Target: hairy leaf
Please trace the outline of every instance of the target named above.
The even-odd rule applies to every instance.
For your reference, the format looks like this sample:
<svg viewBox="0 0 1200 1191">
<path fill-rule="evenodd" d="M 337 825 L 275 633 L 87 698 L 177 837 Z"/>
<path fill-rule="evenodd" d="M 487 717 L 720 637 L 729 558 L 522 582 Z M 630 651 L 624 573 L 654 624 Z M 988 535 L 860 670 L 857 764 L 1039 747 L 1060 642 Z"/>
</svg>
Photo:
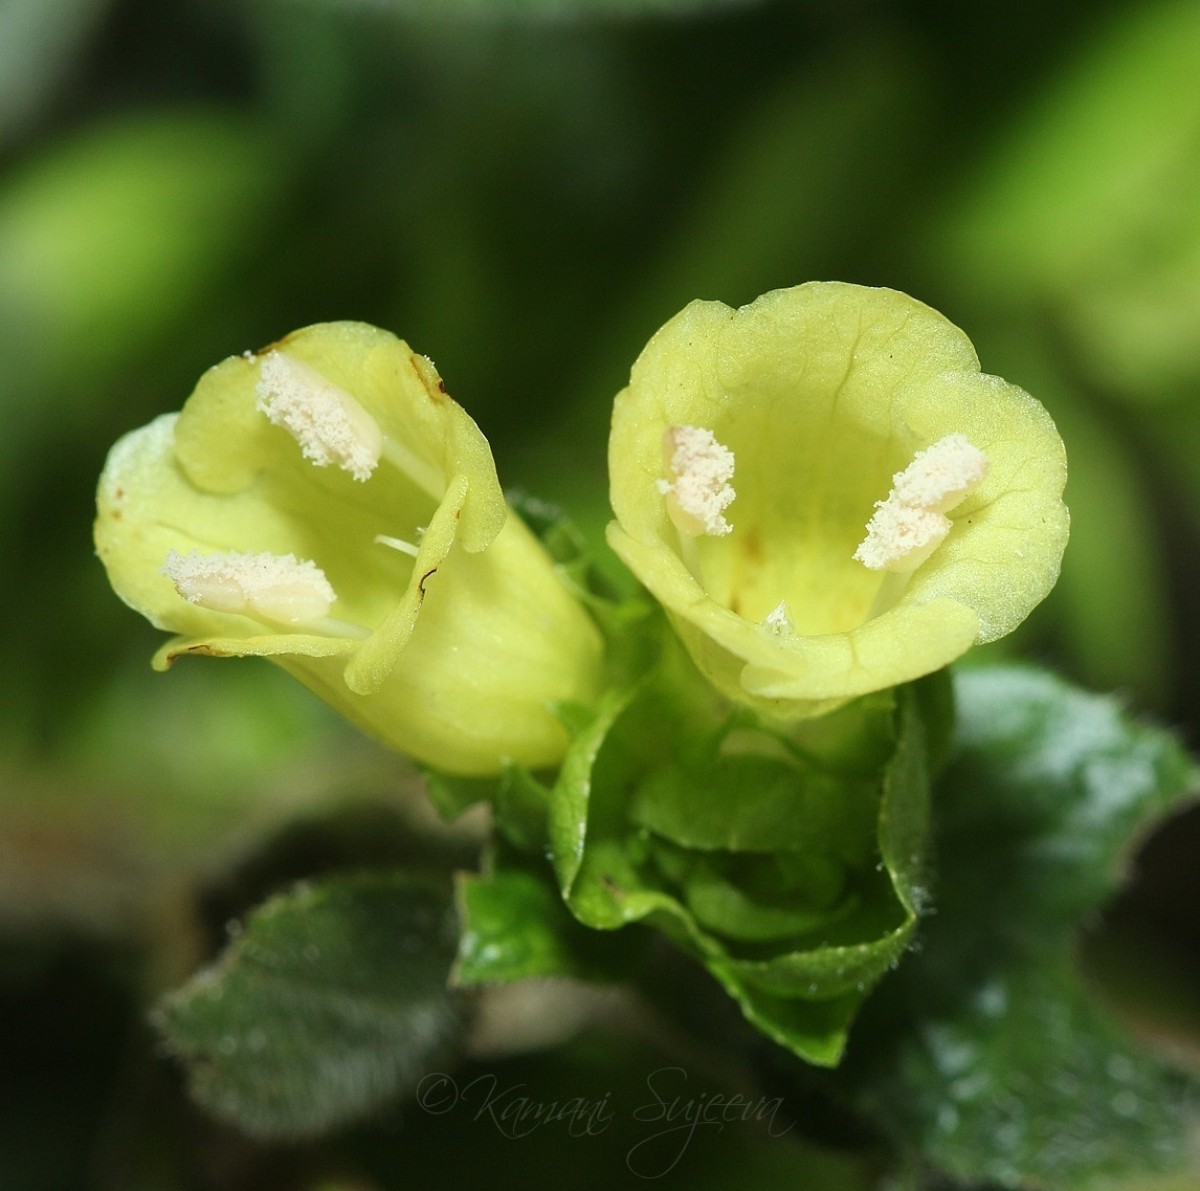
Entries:
<svg viewBox="0 0 1200 1191">
<path fill-rule="evenodd" d="M 918 951 L 880 992 L 848 1057 L 846 1073 L 861 1104 L 895 1136 L 959 1179 L 1057 1191 L 1098 1188 L 1132 1170 L 1167 1168 L 1186 1162 L 1189 1133 L 1197 1128 L 1200 1084 L 1145 1051 L 1091 999 L 1074 966 L 1073 934 L 1121 884 L 1136 839 L 1196 789 L 1198 772 L 1169 733 L 1135 723 L 1114 699 L 1079 692 L 1050 674 L 1022 666 L 963 671 L 956 679 L 960 718 L 955 754 L 935 793 L 937 904 Z"/>
<path fill-rule="evenodd" d="M 362 1114 L 411 1085 L 451 1037 L 457 1019 L 446 985 L 457 934 L 447 892 L 398 874 L 338 877 L 274 898 L 255 912 L 220 961 L 163 1000 L 155 1019 L 169 1047 L 184 1063 L 194 1097 L 213 1113 L 257 1137 L 299 1137 L 318 1133 Z"/>
</svg>

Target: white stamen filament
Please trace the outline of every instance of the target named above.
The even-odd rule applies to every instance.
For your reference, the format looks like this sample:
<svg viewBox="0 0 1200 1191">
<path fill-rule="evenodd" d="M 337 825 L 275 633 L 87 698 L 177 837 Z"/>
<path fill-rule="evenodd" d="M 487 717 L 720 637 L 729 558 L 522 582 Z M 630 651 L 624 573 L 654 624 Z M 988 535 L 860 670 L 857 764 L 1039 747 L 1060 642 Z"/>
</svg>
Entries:
<svg viewBox="0 0 1200 1191">
<path fill-rule="evenodd" d="M 381 534 L 377 534 L 374 538 L 374 542 L 406 554 L 414 558 L 418 558 L 419 550 L 417 546 L 402 539 Z"/>
<path fill-rule="evenodd" d="M 375 420 L 353 396 L 331 382 L 307 364 L 281 351 L 273 350 L 262 357 L 259 380 L 256 385 L 257 407 L 274 424 L 285 428 L 300 446 L 304 456 L 317 466 L 335 464 L 361 482 L 367 480 L 377 465 L 383 450 L 383 434 Z"/>
<path fill-rule="evenodd" d="M 960 434 L 951 434 L 918 453 L 908 467 L 893 476 L 893 487 L 887 499 L 876 503 L 875 511 L 867 525 L 867 536 L 852 556 L 869 569 L 903 573 L 911 572 L 923 563 L 951 531 L 952 523 L 945 514 L 958 505 L 985 478 L 988 468 L 987 457 Z"/>
<path fill-rule="evenodd" d="M 665 496 L 669 517 L 683 536 L 695 538 L 703 535 L 722 536 L 731 532 L 733 527 L 722 514 L 737 496 L 730 482 L 734 473 L 734 454 L 717 440 L 712 431 L 694 426 L 680 425 L 668 427 L 663 436 L 663 462 L 674 478 L 657 480 L 658 491 Z"/>
<path fill-rule="evenodd" d="M 288 625 L 309 624 L 322 621 L 327 617 L 336 596 L 323 571 L 313 561 L 297 559 L 294 554 L 224 552 L 205 555 L 193 551 L 184 557 L 172 550 L 160 572 L 172 580 L 179 595 L 190 603 L 218 612 L 240 614 Z"/>
</svg>

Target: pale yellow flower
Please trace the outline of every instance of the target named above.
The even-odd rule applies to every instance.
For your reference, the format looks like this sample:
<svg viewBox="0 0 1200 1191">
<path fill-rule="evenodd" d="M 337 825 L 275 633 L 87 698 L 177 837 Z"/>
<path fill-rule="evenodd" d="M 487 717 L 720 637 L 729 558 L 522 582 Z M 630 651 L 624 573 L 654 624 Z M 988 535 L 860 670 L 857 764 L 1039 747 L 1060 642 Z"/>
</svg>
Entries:
<svg viewBox="0 0 1200 1191">
<path fill-rule="evenodd" d="M 633 367 L 630 384 L 616 399 L 609 452 L 613 548 L 665 608 L 698 667 L 726 696 L 790 719 L 821 713 L 849 699 L 933 672 L 978 643 L 1010 633 L 1053 587 L 1068 536 L 1068 514 L 1061 498 L 1066 476 L 1064 447 L 1046 410 L 1017 386 L 983 373 L 969 339 L 943 316 L 902 293 L 839 283 L 812 283 L 769 293 L 740 310 L 712 301 L 694 301 L 654 336 Z"/>
<path fill-rule="evenodd" d="M 495 774 L 509 761 L 533 767 L 557 764 L 568 744 L 555 705 L 592 700 L 600 680 L 601 636 L 536 539 L 504 502 L 489 447 L 475 423 L 448 395 L 433 365 L 392 335 L 362 323 L 332 323 L 307 328 L 258 353 L 232 357 L 207 372 L 180 414 L 164 416 L 115 444 L 101 478 L 95 536 L 116 593 L 159 627 L 177 634 L 155 657 L 160 668 L 187 654 L 270 657 L 344 714 L 391 747 L 450 773 Z"/>
</svg>

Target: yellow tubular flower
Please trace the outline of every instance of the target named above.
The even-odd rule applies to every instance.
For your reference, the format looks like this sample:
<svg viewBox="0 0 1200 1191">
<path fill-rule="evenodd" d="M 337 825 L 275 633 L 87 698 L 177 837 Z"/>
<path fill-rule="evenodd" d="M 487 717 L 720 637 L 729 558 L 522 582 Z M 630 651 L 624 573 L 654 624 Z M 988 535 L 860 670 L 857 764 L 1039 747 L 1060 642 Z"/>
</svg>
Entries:
<svg viewBox="0 0 1200 1191">
<path fill-rule="evenodd" d="M 931 673 L 970 648 L 1012 632 L 1055 583 L 1068 533 L 1068 514 L 1061 498 L 1066 476 L 1065 451 L 1050 416 L 1028 393 L 983 372 L 967 336 L 939 314 L 902 293 L 839 283 L 812 283 L 769 293 L 739 310 L 711 301 L 694 301 L 655 335 L 634 365 L 629 386 L 616 398 L 610 443 L 611 546 L 667 611 L 699 669 L 727 696 L 770 714 L 792 719 L 823 713 L 851 698 Z"/>
<path fill-rule="evenodd" d="M 115 444 L 100 481 L 95 539 L 116 593 L 159 627 L 178 634 L 155 655 L 159 669 L 185 654 L 270 657 L 384 744 L 451 773 L 489 775 L 509 761 L 533 767 L 557 764 L 568 744 L 553 705 L 594 699 L 600 679 L 601 640 L 595 626 L 561 581 L 551 560 L 523 523 L 506 508 L 487 441 L 467 413 L 449 397 L 433 365 L 394 336 L 363 324 L 345 322 L 308 327 L 260 352 L 232 357 L 207 372 L 179 415 L 166 415 Z"/>
</svg>

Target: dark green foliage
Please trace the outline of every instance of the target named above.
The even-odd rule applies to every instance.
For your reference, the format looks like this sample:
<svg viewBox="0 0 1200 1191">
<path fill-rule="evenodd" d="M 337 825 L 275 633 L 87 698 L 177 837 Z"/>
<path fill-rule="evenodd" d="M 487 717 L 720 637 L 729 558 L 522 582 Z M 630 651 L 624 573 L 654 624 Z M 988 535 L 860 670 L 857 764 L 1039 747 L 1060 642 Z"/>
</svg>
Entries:
<svg viewBox="0 0 1200 1191">
<path fill-rule="evenodd" d="M 896 1138 L 961 1179 L 1059 1191 L 1106 1186 L 1122 1175 L 1178 1165 L 1189 1159 L 1188 1140 L 1200 1098 L 1200 1083 L 1156 1058 L 1102 1010 L 1082 981 L 1073 954 L 1078 933 L 1120 886 L 1138 836 L 1197 792 L 1200 774 L 1170 734 L 1131 719 L 1115 699 L 1080 692 L 1043 670 L 1010 667 L 961 672 L 956 683 L 960 719 L 953 757 L 935 792 L 936 911 L 923 926 L 921 946 L 886 984 L 854 1039 L 845 1074 L 860 1105 Z"/>
<path fill-rule="evenodd" d="M 414 1084 L 453 1036 L 457 1016 L 446 986 L 457 933 L 446 892 L 403 876 L 373 875 L 333 878 L 272 899 L 254 912 L 218 964 L 200 973 L 162 1003 L 155 1018 L 172 1051 L 185 1062 L 193 1095 L 210 1111 L 256 1137 L 309 1136 L 365 1114 Z"/>
</svg>

